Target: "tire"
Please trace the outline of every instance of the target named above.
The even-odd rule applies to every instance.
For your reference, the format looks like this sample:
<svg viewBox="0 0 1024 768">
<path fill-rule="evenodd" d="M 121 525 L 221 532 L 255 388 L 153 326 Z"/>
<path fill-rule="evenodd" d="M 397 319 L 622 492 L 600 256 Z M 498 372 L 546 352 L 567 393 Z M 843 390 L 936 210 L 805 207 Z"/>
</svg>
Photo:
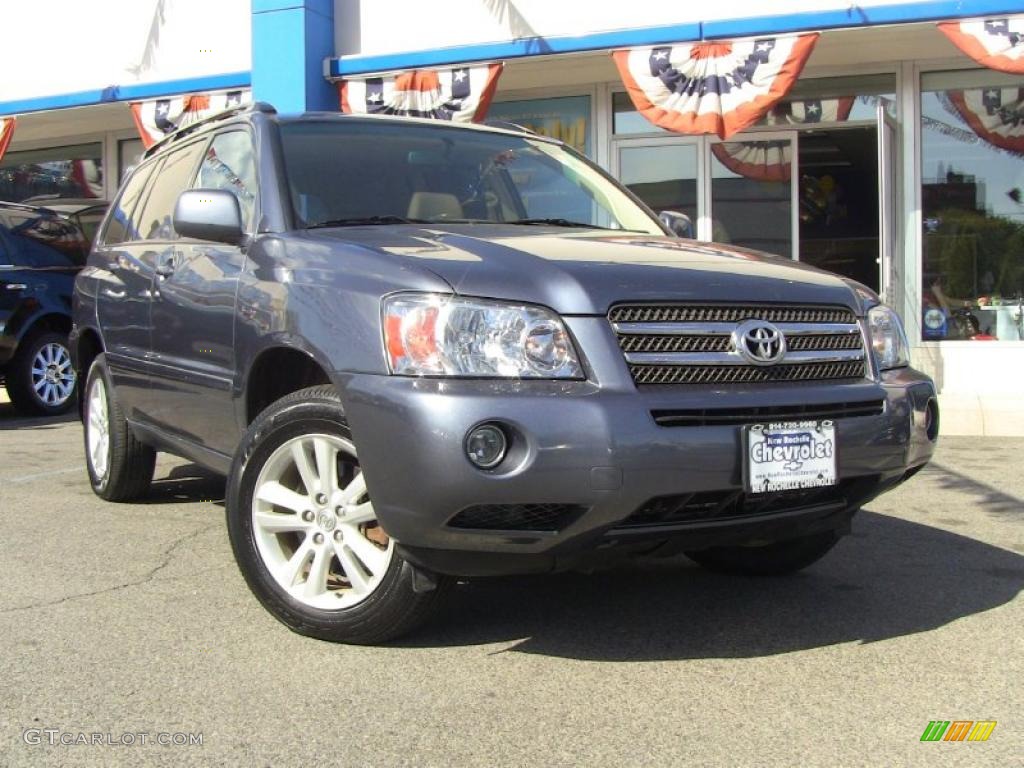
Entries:
<svg viewBox="0 0 1024 768">
<path fill-rule="evenodd" d="M 87 470 L 93 491 L 103 499 L 115 502 L 126 502 L 140 498 L 147 493 L 154 474 L 156 451 L 137 440 L 126 420 L 117 399 L 104 355 L 100 354 L 93 362 L 88 372 L 82 409 L 83 419 L 83 433 Z"/>
<path fill-rule="evenodd" d="M 379 526 L 366 490 L 352 438 L 337 394 L 331 386 L 317 386 L 295 392 L 270 405 L 250 426 L 238 450 L 229 476 L 226 512 L 230 541 L 241 573 L 256 598 L 276 618 L 296 633 L 330 641 L 352 644 L 380 644 L 406 634 L 426 620 L 437 607 L 452 581 L 438 575 L 436 589 L 416 592 L 413 587 L 414 570 Z"/>
<path fill-rule="evenodd" d="M 67 412 L 76 404 L 76 376 L 72 364 L 66 335 L 45 330 L 22 341 L 7 371 L 6 385 L 10 399 L 15 409 L 25 415 L 55 416 Z"/>
<path fill-rule="evenodd" d="M 815 563 L 827 554 L 839 540 L 839 535 L 832 530 L 780 541 L 760 546 L 726 546 L 686 552 L 688 557 L 708 570 L 721 573 L 754 576 L 779 576 L 794 573 Z"/>
</svg>

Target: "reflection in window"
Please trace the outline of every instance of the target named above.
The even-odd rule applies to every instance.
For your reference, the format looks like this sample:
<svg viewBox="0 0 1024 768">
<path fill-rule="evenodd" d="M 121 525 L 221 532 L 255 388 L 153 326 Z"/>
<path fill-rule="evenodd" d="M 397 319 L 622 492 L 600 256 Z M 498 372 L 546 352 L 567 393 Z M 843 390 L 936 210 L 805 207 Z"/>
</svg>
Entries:
<svg viewBox="0 0 1024 768">
<path fill-rule="evenodd" d="M 195 186 L 199 188 L 225 190 L 232 192 L 238 200 L 243 220 L 243 228 L 248 231 L 251 227 L 255 206 L 257 188 L 255 166 L 255 156 L 248 132 L 234 131 L 229 133 L 218 135 L 213 141 L 200 167 L 199 175 Z"/>
<path fill-rule="evenodd" d="M 990 73 L 972 73 L 968 75 L 931 75 L 924 78 L 922 100 L 922 144 L 923 278 L 922 333 L 924 340 L 1019 340 L 1024 338 L 1024 102 L 1024 82 Z"/>
<path fill-rule="evenodd" d="M 717 242 L 730 243 L 786 257 L 792 256 L 792 202 L 791 198 L 792 144 L 788 139 L 720 143 L 712 146 L 712 239 Z"/>
<path fill-rule="evenodd" d="M 33 150 L 7 152 L 0 163 L 0 200 L 19 202 L 41 203 L 60 198 L 77 198 L 102 199 L 104 191 L 102 145 L 97 143 Z"/>
</svg>

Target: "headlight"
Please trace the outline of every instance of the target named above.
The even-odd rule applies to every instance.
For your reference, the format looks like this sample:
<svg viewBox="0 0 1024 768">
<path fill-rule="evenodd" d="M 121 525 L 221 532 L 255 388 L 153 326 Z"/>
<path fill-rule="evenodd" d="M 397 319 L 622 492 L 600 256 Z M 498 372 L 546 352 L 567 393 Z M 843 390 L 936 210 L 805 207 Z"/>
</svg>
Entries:
<svg viewBox="0 0 1024 768">
<path fill-rule="evenodd" d="M 908 366 L 910 362 L 909 344 L 901 322 L 895 311 L 884 305 L 877 305 L 867 312 L 868 329 L 873 349 L 880 369 L 885 370 Z"/>
<path fill-rule="evenodd" d="M 562 320 L 551 311 L 540 307 L 436 294 L 408 294 L 396 294 L 385 299 L 382 306 L 384 338 L 391 373 L 403 375 L 527 378 L 583 378 L 579 358 Z"/>
</svg>

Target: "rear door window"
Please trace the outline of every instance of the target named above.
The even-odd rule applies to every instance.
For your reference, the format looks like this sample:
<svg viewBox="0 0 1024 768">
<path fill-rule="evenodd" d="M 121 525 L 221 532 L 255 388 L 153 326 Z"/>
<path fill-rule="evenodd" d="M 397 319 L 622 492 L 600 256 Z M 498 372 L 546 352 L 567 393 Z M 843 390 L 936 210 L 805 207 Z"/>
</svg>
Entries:
<svg viewBox="0 0 1024 768">
<path fill-rule="evenodd" d="M 205 142 L 195 142 L 187 146 L 173 150 L 167 154 L 159 172 L 154 175 L 149 195 L 143 204 L 139 218 L 140 240 L 173 240 L 178 238 L 174 229 L 172 219 L 177 199 L 181 192 L 189 188 L 205 146 Z"/>
</svg>

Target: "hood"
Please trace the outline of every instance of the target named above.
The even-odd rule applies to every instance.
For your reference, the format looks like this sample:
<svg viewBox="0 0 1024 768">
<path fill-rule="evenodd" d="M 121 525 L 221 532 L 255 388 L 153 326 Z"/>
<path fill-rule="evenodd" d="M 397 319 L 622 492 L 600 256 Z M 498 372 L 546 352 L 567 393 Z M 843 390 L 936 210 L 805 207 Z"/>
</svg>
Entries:
<svg viewBox="0 0 1024 768">
<path fill-rule="evenodd" d="M 604 315 L 613 304 L 624 302 L 666 301 L 675 302 L 776 302 L 844 305 L 860 315 L 861 308 L 856 294 L 842 278 L 792 261 L 748 250 L 667 237 L 521 225 L 477 224 L 444 227 L 406 225 L 395 227 L 359 227 L 308 231 L 305 236 L 318 240 L 336 240 L 404 259 L 443 278 L 458 294 L 540 304 L 566 315 Z"/>
</svg>

